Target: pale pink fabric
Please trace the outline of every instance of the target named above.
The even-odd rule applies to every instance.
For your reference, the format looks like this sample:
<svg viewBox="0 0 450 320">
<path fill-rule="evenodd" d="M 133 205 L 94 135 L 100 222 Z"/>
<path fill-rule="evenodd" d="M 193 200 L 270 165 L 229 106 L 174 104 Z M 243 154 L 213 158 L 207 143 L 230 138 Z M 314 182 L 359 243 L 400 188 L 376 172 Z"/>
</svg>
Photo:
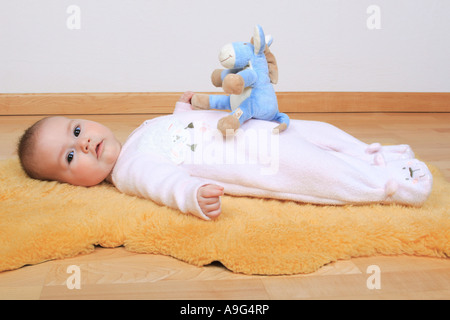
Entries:
<svg viewBox="0 0 450 320">
<path fill-rule="evenodd" d="M 230 139 L 224 139 L 216 129 L 217 121 L 228 113 L 214 110 L 202 111 L 192 110 L 189 104 L 178 102 L 174 114 L 146 121 L 132 133 L 124 145 L 112 174 L 113 183 L 122 192 L 151 199 L 158 203 L 190 213 L 207 220 L 197 202 L 198 187 L 211 183 L 223 186 L 226 194 L 242 196 L 283 199 L 319 204 L 401 203 L 411 205 L 422 205 L 431 191 L 432 177 L 424 163 L 414 159 L 414 155 L 407 145 L 384 147 L 378 144 L 366 144 L 332 125 L 323 122 L 292 120 L 288 129 L 277 136 L 271 133 L 276 123 L 258 120 L 251 120 L 245 123 L 236 136 Z"/>
</svg>

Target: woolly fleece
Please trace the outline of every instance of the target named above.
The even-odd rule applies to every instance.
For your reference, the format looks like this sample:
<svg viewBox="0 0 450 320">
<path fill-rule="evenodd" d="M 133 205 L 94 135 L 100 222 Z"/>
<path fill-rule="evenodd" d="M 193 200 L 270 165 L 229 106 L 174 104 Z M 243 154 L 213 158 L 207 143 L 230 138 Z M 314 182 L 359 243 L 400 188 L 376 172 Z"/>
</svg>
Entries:
<svg viewBox="0 0 450 320">
<path fill-rule="evenodd" d="M 27 178 L 21 169 L 17 158 L 0 161 L 0 271 L 12 270 L 27 265 L 89 253 L 95 250 L 95 246 L 112 247 L 123 246 L 132 252 L 167 255 L 198 266 L 206 265 L 218 260 L 231 271 L 248 274 L 278 275 L 314 272 L 324 265 L 337 260 L 362 256 L 403 254 L 436 257 L 449 257 L 450 250 L 450 183 L 445 180 L 436 168 L 430 168 L 435 178 L 433 192 L 423 207 L 415 208 L 393 205 L 345 206 L 321 206 L 274 200 L 240 198 L 225 196 L 222 200 L 223 213 L 217 221 L 205 221 L 156 204 L 151 201 L 122 194 L 111 185 L 106 183 L 90 188 L 79 187 L 53 182 L 43 182 Z"/>
</svg>

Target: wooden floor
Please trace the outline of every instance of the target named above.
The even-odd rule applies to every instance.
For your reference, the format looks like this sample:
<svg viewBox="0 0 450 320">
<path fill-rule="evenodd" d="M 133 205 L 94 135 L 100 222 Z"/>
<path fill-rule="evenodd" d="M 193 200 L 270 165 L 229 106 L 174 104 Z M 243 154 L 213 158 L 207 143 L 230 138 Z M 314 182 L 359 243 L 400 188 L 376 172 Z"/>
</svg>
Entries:
<svg viewBox="0 0 450 320">
<path fill-rule="evenodd" d="M 383 256 L 357 258 L 329 264 L 313 274 L 285 276 L 249 276 L 232 273 L 217 263 L 201 268 L 193 266 L 169 257 L 131 253 L 122 248 L 109 249 L 97 248 L 94 253 L 63 260 L 51 261 L 13 271 L 0 273 L 0 299 L 289 299 L 450 299 L 450 259 L 402 256 L 389 257 Z M 420 159 L 439 168 L 450 182 L 450 113 L 413 113 L 409 114 L 383 113 L 335 113 L 301 114 L 291 114 L 291 118 L 326 121 L 343 129 L 366 142 L 380 142 L 384 144 L 409 143 Z M 17 140 L 21 132 L 40 117 L 30 116 L 2 116 L 0 120 L 0 160 L 13 156 Z M 144 120 L 154 116 L 144 115 L 100 115 L 82 117 L 101 122 L 112 129 L 123 142 L 129 133 Z M 376 265 L 379 269 L 378 288 L 370 289 L 368 285 L 375 274 L 367 267 Z M 79 274 L 81 289 L 68 289 L 67 279 Z M 79 268 L 79 273 L 68 273 L 68 267 L 74 265 Z"/>
</svg>

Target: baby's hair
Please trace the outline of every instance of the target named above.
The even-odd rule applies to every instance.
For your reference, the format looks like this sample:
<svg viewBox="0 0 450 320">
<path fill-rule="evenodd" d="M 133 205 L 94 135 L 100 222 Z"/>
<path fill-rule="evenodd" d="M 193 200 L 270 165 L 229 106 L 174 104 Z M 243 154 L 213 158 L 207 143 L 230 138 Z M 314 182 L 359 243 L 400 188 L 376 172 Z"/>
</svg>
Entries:
<svg viewBox="0 0 450 320">
<path fill-rule="evenodd" d="M 35 160 L 33 159 L 36 142 L 37 140 L 38 130 L 43 123 L 49 117 L 47 117 L 38 121 L 25 130 L 23 134 L 20 138 L 18 144 L 17 151 L 22 168 L 29 177 L 35 179 L 46 180 L 42 175 L 37 172 L 35 165 L 34 167 Z"/>
</svg>

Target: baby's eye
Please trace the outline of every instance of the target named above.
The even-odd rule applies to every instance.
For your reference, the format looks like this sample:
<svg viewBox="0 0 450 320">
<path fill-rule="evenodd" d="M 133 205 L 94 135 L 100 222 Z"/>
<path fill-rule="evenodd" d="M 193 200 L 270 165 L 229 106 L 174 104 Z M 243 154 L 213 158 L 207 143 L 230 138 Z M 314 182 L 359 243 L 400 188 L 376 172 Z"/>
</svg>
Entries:
<svg viewBox="0 0 450 320">
<path fill-rule="evenodd" d="M 75 137 L 78 137 L 81 131 L 80 127 L 78 126 L 74 129 L 74 133 Z"/>
<path fill-rule="evenodd" d="M 67 160 L 69 164 L 70 164 L 74 157 L 74 153 L 72 150 L 67 156 Z"/>
</svg>

